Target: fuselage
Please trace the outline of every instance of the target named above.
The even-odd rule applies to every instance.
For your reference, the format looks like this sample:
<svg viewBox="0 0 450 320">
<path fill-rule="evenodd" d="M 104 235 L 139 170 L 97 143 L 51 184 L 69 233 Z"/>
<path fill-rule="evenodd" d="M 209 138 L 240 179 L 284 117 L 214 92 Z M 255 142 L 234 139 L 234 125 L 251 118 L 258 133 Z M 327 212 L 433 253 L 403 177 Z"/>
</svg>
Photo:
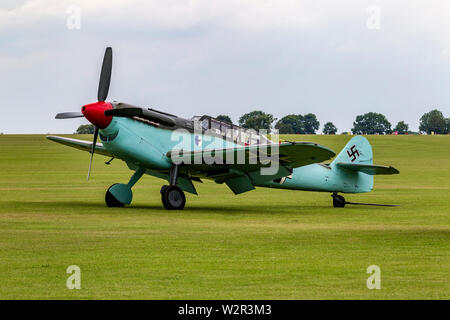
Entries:
<svg viewBox="0 0 450 320">
<path fill-rule="evenodd" d="M 292 175 L 287 177 L 259 185 L 258 186 L 285 189 L 311 191 L 329 192 L 358 193 L 370 192 L 374 186 L 364 173 L 352 172 L 348 172 L 329 164 L 311 164 L 302 167 L 294 168 Z"/>
<path fill-rule="evenodd" d="M 100 138 L 105 148 L 116 157 L 125 160 L 129 166 L 145 168 L 150 171 L 168 171 L 172 165 L 167 153 L 175 149 L 195 151 L 238 147 L 242 145 L 215 135 L 198 134 L 183 129 L 173 130 L 162 128 L 129 118 L 121 117 L 113 117 L 111 123 L 105 128 L 100 130 Z M 319 164 L 313 164 L 301 167 L 294 168 L 291 175 L 280 179 L 268 181 L 257 186 L 264 187 L 299 190 L 354 193 L 371 191 L 373 184 L 368 183 L 362 173 L 349 172 L 333 165 Z"/>
</svg>

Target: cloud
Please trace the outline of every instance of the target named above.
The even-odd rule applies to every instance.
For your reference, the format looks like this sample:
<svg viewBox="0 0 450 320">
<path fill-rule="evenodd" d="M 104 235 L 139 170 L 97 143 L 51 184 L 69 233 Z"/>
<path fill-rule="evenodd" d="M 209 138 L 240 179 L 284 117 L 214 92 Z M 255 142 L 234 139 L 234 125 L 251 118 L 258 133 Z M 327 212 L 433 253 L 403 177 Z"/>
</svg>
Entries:
<svg viewBox="0 0 450 320">
<path fill-rule="evenodd" d="M 113 0 L 99 0 L 95 1 L 85 0 L 72 1 L 68 0 L 30 0 L 23 2 L 19 0 L 14 8 L 4 9 L 0 11 L 2 19 L 1 27 L 31 24 L 48 19 L 57 19 L 62 17 L 69 6 L 80 6 L 83 15 L 94 17 L 100 21 L 108 19 L 112 19 L 118 23 L 137 25 L 143 25 L 165 29 L 182 29 L 194 27 L 200 24 L 213 22 L 238 28 L 246 28 L 252 30 L 259 30 L 269 28 L 294 28 L 304 26 L 314 21 L 314 14 L 306 10 L 303 2 L 295 0 L 276 1 L 272 0 L 239 0 L 217 1 L 206 0 L 186 1 L 180 1 L 170 0 L 166 1 L 144 0 L 127 1 Z M 9 7 L 13 6 L 10 1 Z"/>
<path fill-rule="evenodd" d="M 332 120 L 341 131 L 350 129 L 356 114 L 372 111 L 385 113 L 393 123 L 405 119 L 415 130 L 422 113 L 438 106 L 449 117 L 450 103 L 446 86 L 450 79 L 450 22 L 448 18 L 450 3 L 443 1 L 327 1 L 212 0 L 184 1 L 138 0 L 132 1 L 44 0 L 4 1 L 0 7 L 0 63 L 3 116 L 0 120 L 0 132 L 72 132 L 80 122 L 76 120 L 56 121 L 52 116 L 57 112 L 78 110 L 81 105 L 95 100 L 100 66 L 104 48 L 110 44 L 115 50 L 110 98 L 142 105 L 148 105 L 186 117 L 203 113 L 214 115 L 228 112 L 236 121 L 242 113 L 258 108 L 280 117 L 286 114 L 315 112 L 322 124 Z M 379 6 L 381 13 L 381 30 L 369 30 L 366 25 L 369 5 Z M 81 29 L 69 30 L 66 26 L 69 7 L 76 5 L 81 9 Z M 25 115 L 18 122 L 17 109 Z"/>
</svg>

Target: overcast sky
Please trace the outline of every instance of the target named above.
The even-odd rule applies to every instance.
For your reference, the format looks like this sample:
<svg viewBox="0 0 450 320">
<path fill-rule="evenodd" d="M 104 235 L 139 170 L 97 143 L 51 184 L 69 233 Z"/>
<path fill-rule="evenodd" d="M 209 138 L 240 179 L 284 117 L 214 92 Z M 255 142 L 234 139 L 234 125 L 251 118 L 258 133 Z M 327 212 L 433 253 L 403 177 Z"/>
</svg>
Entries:
<svg viewBox="0 0 450 320">
<path fill-rule="evenodd" d="M 236 122 L 241 114 L 257 109 L 271 113 L 278 118 L 288 114 L 316 113 L 321 125 L 331 120 L 341 132 L 350 130 L 356 115 L 371 111 L 383 113 L 393 125 L 403 119 L 417 131 L 420 115 L 436 107 L 450 118 L 450 1 L 406 1 L 357 0 L 351 1 L 251 0 L 176 0 L 70 0 L 1 0 L 0 5 L 0 133 L 72 133 L 85 119 L 55 120 L 54 115 L 59 112 L 80 110 L 83 104 L 95 102 L 102 58 L 106 46 L 113 46 L 113 71 L 108 100 L 116 100 L 151 107 L 182 116 L 228 114 Z"/>
</svg>

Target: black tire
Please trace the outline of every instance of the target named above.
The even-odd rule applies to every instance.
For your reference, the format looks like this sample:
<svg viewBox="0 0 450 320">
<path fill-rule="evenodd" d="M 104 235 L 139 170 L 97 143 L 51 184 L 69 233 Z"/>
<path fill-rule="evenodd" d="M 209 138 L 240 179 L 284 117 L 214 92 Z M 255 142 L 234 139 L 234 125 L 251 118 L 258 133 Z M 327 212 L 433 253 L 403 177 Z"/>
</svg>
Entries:
<svg viewBox="0 0 450 320">
<path fill-rule="evenodd" d="M 340 195 L 335 195 L 337 196 L 333 196 L 333 206 L 336 208 L 341 208 L 345 207 L 345 199 L 344 197 Z"/>
<path fill-rule="evenodd" d="M 167 210 L 181 210 L 185 207 L 186 199 L 184 193 L 179 187 L 175 186 L 164 186 L 161 188 L 162 202 L 164 206 Z"/>
<path fill-rule="evenodd" d="M 109 190 L 116 184 L 112 184 L 108 189 L 105 195 L 105 202 L 108 207 L 124 207 L 125 204 L 119 201 L 113 196 Z"/>
<path fill-rule="evenodd" d="M 166 185 L 163 185 L 161 188 L 160 192 L 162 196 L 165 192 L 165 190 L 170 186 Z"/>
<path fill-rule="evenodd" d="M 165 193 L 166 189 L 170 186 L 167 185 L 163 185 L 160 190 L 161 198 L 163 205 L 165 209 L 170 210 L 170 208 L 167 204 L 165 200 Z"/>
</svg>

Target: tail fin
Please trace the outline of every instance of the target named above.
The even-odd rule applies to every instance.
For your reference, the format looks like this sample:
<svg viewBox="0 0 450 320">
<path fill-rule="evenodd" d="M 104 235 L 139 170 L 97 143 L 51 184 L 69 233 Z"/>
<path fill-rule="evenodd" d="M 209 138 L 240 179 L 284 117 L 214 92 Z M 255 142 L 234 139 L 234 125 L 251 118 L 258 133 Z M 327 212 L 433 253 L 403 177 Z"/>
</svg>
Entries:
<svg viewBox="0 0 450 320">
<path fill-rule="evenodd" d="M 368 140 L 362 136 L 355 136 L 350 140 L 330 165 L 339 177 L 343 184 L 343 188 L 342 192 L 369 192 L 373 189 L 374 181 L 373 175 L 371 175 L 361 172 L 350 170 L 342 165 L 353 166 L 371 166 L 373 163 L 373 157 L 372 148 Z"/>
<path fill-rule="evenodd" d="M 377 165 L 373 165 L 373 155 L 372 148 L 368 140 L 362 136 L 355 136 L 350 140 L 330 165 L 337 176 L 338 180 L 342 182 L 342 188 L 341 192 L 350 192 L 354 193 L 365 192 L 370 192 L 373 188 L 374 179 L 373 176 L 380 174 L 399 174 L 398 170 L 392 167 Z"/>
<path fill-rule="evenodd" d="M 331 164 L 332 168 L 338 163 L 363 164 L 369 165 L 373 164 L 373 157 L 372 148 L 369 142 L 365 137 L 361 136 L 356 136 L 351 139 L 337 156 Z"/>
</svg>

